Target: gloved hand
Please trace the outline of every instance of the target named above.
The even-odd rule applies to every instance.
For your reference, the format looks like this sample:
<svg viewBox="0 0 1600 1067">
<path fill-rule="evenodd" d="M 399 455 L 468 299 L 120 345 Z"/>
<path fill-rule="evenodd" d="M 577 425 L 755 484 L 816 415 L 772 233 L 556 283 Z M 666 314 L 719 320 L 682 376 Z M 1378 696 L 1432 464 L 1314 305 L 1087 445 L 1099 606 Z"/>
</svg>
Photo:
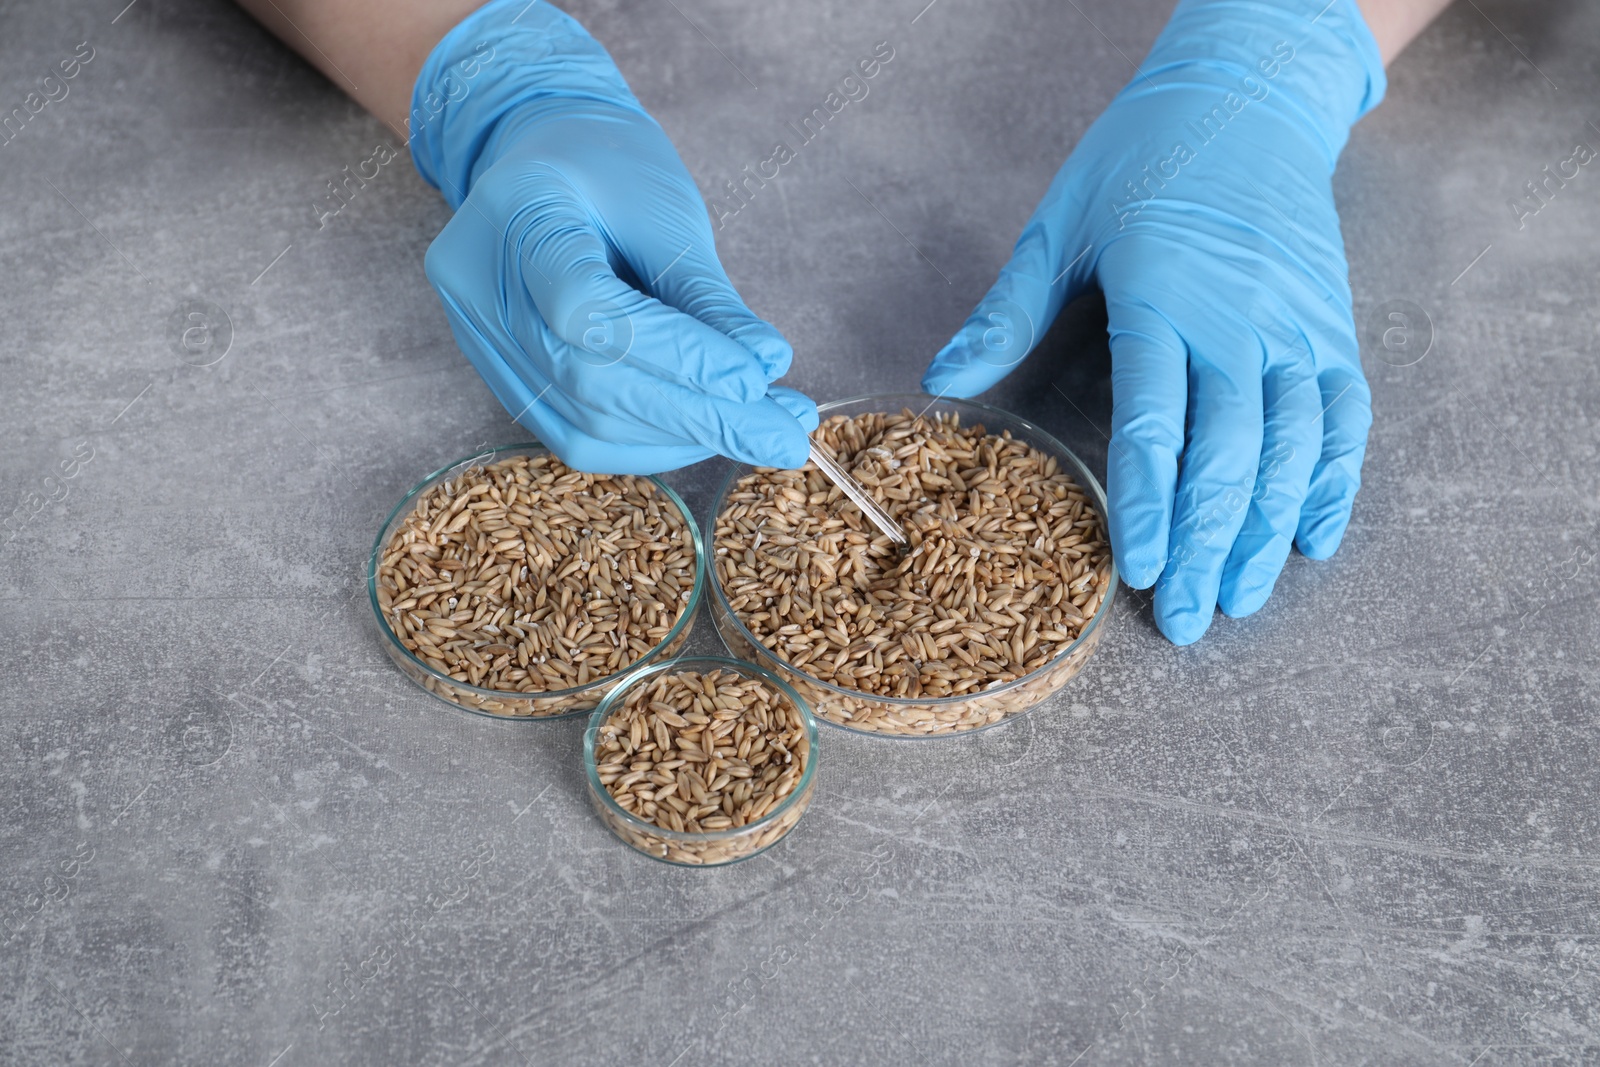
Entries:
<svg viewBox="0 0 1600 1067">
<path fill-rule="evenodd" d="M 655 473 L 721 454 L 759 465 L 798 468 L 807 457 L 807 433 L 818 423 L 814 404 L 800 393 L 768 385 L 786 372 L 793 352 L 780 333 L 745 307 L 719 263 L 704 203 L 667 136 L 635 99 L 607 53 L 577 22 L 543 2 L 492 0 L 448 33 L 425 62 L 414 89 L 411 149 L 419 173 L 443 193 L 457 213 L 427 250 L 426 273 L 442 299 L 457 342 L 507 410 L 569 465 L 597 473 Z"/>
<path fill-rule="evenodd" d="M 1155 585 L 1155 621 L 1174 643 L 1192 643 L 1207 630 L 1216 606 L 1235 618 L 1256 611 L 1268 597 L 1293 541 L 1307 557 L 1322 559 L 1336 551 L 1348 522 L 1371 418 L 1368 389 L 1360 368 L 1343 247 L 1329 180 L 1350 126 L 1380 100 L 1386 85 L 1378 49 L 1353 0 L 1182 0 L 1138 74 L 1083 136 L 1031 218 L 993 289 L 928 369 L 922 386 L 935 395 L 970 396 L 991 387 L 1024 357 L 1066 302 L 1097 281 L 1108 305 L 1114 403 L 1108 464 L 1109 526 L 1118 569 L 1135 589 Z"/>
</svg>

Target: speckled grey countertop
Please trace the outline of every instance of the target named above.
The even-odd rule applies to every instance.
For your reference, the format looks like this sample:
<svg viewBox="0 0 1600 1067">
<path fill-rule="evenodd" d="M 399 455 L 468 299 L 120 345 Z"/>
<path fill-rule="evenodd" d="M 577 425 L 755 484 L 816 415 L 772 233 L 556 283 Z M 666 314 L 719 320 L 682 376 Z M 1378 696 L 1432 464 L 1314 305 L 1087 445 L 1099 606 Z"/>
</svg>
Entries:
<svg viewBox="0 0 1600 1067">
<path fill-rule="evenodd" d="M 1392 68 L 1388 102 L 1355 131 L 1337 178 L 1360 326 L 1388 301 L 1409 300 L 1432 320 L 1432 351 L 1409 367 L 1368 343 L 1376 420 L 1356 516 L 1333 562 L 1292 561 L 1268 609 L 1177 650 L 1155 632 L 1144 595 L 1126 595 L 1090 669 L 1034 717 L 967 740 L 905 745 L 826 732 L 817 799 L 795 833 L 760 860 L 717 872 L 670 870 L 629 853 L 590 814 L 579 771 L 582 722 L 509 726 L 453 713 L 406 681 L 376 644 L 359 578 L 377 524 L 420 475 L 481 445 L 523 438 L 454 348 L 420 263 L 447 210 L 400 159 L 318 230 L 327 179 L 369 157 L 387 133 L 229 5 L 188 0 L 4 3 L 0 115 L 87 40 L 93 59 L 0 147 L 0 397 L 4 397 L 0 557 L 0 1062 L 57 1064 L 944 1064 L 1594 1064 L 1600 1057 L 1600 728 L 1595 715 L 1600 479 L 1600 175 L 1587 166 L 1520 229 L 1507 201 L 1581 142 L 1600 148 L 1600 9 L 1589 3 L 1460 3 Z M 730 275 L 798 350 L 791 383 L 822 399 L 908 387 L 987 286 L 1053 171 L 1162 25 L 1166 2 L 785 3 L 650 0 L 580 7 L 711 196 L 882 40 L 896 49 L 890 67 L 718 235 Z M 1102 308 L 1073 306 L 1035 359 L 988 398 L 1041 423 L 1102 469 L 1109 402 Z M 231 325 L 198 354 L 179 335 L 194 308 L 222 308 Z M 696 510 L 708 507 L 716 466 L 670 474 Z M 693 646 L 720 647 L 704 617 Z"/>
</svg>

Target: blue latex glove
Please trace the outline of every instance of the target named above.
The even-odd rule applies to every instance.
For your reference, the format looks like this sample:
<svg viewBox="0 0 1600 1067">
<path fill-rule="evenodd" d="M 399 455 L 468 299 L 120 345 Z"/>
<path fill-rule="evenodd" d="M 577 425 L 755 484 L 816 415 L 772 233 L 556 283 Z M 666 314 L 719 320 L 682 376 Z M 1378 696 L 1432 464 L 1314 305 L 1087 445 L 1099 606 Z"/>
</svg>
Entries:
<svg viewBox="0 0 1600 1067">
<path fill-rule="evenodd" d="M 543 2 L 492 0 L 447 34 L 425 62 L 414 89 L 411 150 L 418 170 L 458 210 L 426 253 L 426 272 L 444 304 L 456 340 L 507 410 L 567 463 L 584 471 L 650 474 L 696 462 L 718 453 L 759 465 L 798 468 L 807 457 L 807 433 L 818 424 L 814 404 L 801 394 L 768 385 L 787 371 L 793 352 L 780 333 L 745 307 L 719 263 L 704 202 L 666 135 L 635 99 L 607 53 L 577 22 Z"/>
<path fill-rule="evenodd" d="M 1086 133 L 1039 205 L 992 290 L 928 369 L 922 384 L 929 393 L 968 397 L 992 386 L 1024 357 L 1067 301 L 1098 281 L 1108 307 L 1114 399 L 1108 466 L 1109 526 L 1118 569 L 1135 589 L 1155 585 L 1155 621 L 1175 644 L 1189 644 L 1206 632 L 1217 606 L 1233 617 L 1248 615 L 1265 602 L 1294 542 L 1305 556 L 1322 559 L 1335 552 L 1349 519 L 1371 418 L 1368 389 L 1361 372 L 1339 223 L 1331 192 L 1331 173 L 1352 124 L 1380 100 L 1386 84 L 1376 44 L 1352 0 L 1183 0 L 1137 75 Z"/>
</svg>

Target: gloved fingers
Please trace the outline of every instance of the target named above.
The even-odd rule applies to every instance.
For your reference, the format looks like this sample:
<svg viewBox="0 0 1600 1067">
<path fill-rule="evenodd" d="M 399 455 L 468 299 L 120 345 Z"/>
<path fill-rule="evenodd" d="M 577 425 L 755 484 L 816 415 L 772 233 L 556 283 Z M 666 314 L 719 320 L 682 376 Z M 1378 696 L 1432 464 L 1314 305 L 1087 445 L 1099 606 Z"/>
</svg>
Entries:
<svg viewBox="0 0 1600 1067">
<path fill-rule="evenodd" d="M 567 465 L 586 472 L 614 474 L 654 474 L 699 462 L 715 454 L 700 444 L 670 440 L 663 433 L 658 441 L 631 443 L 612 437 L 601 438 L 580 429 L 563 412 L 574 408 L 543 374 L 528 365 L 517 371 L 498 353 L 498 347 L 464 316 L 454 312 L 448 317 L 458 344 L 493 393 L 514 420 L 531 431 L 540 442 L 550 448 Z M 447 297 L 447 309 L 455 310 Z"/>
<path fill-rule="evenodd" d="M 689 234 L 676 249 L 655 241 L 649 249 L 635 254 L 639 261 L 633 265 L 654 296 L 663 303 L 733 339 L 756 357 L 769 381 L 782 377 L 792 364 L 792 346 L 777 328 L 751 311 L 735 289 L 717 257 L 708 227 L 704 234 Z M 703 213 L 703 207 L 697 199 L 694 208 Z"/>
<path fill-rule="evenodd" d="M 740 402 L 752 402 L 764 397 L 768 379 L 765 366 L 746 347 L 710 325 L 640 293 L 617 276 L 610 261 L 607 246 L 581 202 L 564 179 L 552 169 L 520 163 L 523 180 L 514 184 L 520 205 L 499 204 L 513 221 L 507 230 L 506 251 L 527 292 L 539 314 L 557 337 L 573 347 L 576 359 L 597 367 L 623 362 L 680 385 Z M 492 185 L 500 191 L 503 184 L 480 181 L 473 191 Z M 505 293 L 500 299 L 515 302 L 519 294 Z M 471 198 L 456 218 L 471 210 Z M 501 190 L 495 198 L 503 201 L 508 194 Z"/>
<path fill-rule="evenodd" d="M 710 403 L 711 411 L 693 420 L 670 417 L 676 406 L 665 394 L 679 388 L 638 374 L 634 389 L 661 389 L 663 405 L 659 427 L 616 419 L 614 413 L 577 402 L 529 361 L 515 358 L 509 361 L 458 331 L 458 341 L 507 410 L 572 468 L 599 473 L 654 474 L 699 462 L 720 453 L 754 465 L 793 468 L 805 461 L 804 410 L 809 405 L 811 425 L 816 425 L 815 407 L 802 395 L 786 389 L 781 404 L 776 397 L 747 405 L 688 393 L 687 399 L 700 398 Z M 686 403 L 686 395 L 679 393 L 675 402 Z"/>
<path fill-rule="evenodd" d="M 655 120 L 634 109 L 584 101 L 563 103 L 564 119 L 544 125 L 536 139 L 520 147 L 519 157 L 533 165 L 547 164 L 583 191 L 575 213 L 593 221 L 614 268 L 633 284 L 666 305 L 731 338 L 755 357 L 768 381 L 786 374 L 793 350 L 777 329 L 754 314 L 735 290 L 718 258 L 704 199 L 664 131 Z M 759 393 L 734 398 L 748 400 L 759 398 Z"/>
<path fill-rule="evenodd" d="M 1189 402 L 1186 345 L 1167 319 L 1135 295 L 1112 285 L 1107 290 L 1113 390 L 1112 429 L 1107 461 L 1108 523 L 1118 570 L 1132 587 L 1142 589 L 1154 584 L 1167 564 L 1179 459 L 1183 446 L 1186 409 Z"/>
<path fill-rule="evenodd" d="M 795 470 L 806 463 L 809 450 L 808 432 L 800 420 L 785 405 L 770 396 L 751 403 L 741 403 L 681 389 L 669 383 L 658 383 L 653 386 L 667 406 L 662 411 L 661 424 L 672 432 L 693 440 L 720 454 L 751 465 Z"/>
<path fill-rule="evenodd" d="M 465 205 L 429 247 L 425 263 L 427 276 L 438 293 L 459 346 L 515 419 L 523 420 L 524 409 L 541 403 L 572 421 L 585 421 L 591 436 L 621 444 L 670 446 L 693 443 L 672 437 L 651 423 L 612 417 L 601 411 L 583 413 L 563 407 L 571 403 L 555 384 L 548 352 L 556 345 L 573 361 L 572 349 L 555 336 L 517 286 L 516 264 L 507 264 L 506 242 L 501 231 L 483 211 Z M 604 321 L 592 325 L 591 345 L 602 352 Z M 611 361 L 585 349 L 583 355 L 601 368 L 611 365 Z M 504 289 L 518 294 L 518 299 L 503 300 Z"/>
<path fill-rule="evenodd" d="M 1310 559 L 1327 559 L 1337 550 L 1348 524 L 1355 495 L 1360 487 L 1360 471 L 1372 418 L 1370 390 L 1358 366 L 1341 364 L 1318 375 L 1323 407 L 1321 451 L 1311 477 L 1310 488 L 1300 516 L 1296 540 L 1297 548 Z"/>
<path fill-rule="evenodd" d="M 1068 267 L 1083 268 L 1085 260 L 1064 227 L 1049 223 L 1044 217 L 1053 201 L 1049 195 L 1018 239 L 1012 255 L 992 287 L 951 340 L 935 355 L 921 381 L 923 390 L 937 396 L 969 397 L 987 390 L 1011 372 L 1034 348 L 1069 295 L 1081 287 L 1086 270 L 1073 273 Z"/>
<path fill-rule="evenodd" d="M 1267 601 L 1292 545 L 1314 465 L 1321 450 L 1321 393 L 1304 342 L 1299 340 L 1279 358 L 1269 359 L 1263 383 L 1264 423 L 1261 453 L 1255 483 L 1242 526 L 1233 544 L 1223 571 L 1217 606 L 1235 619 L 1253 613 Z"/>
<path fill-rule="evenodd" d="M 1261 452 L 1263 436 L 1263 355 L 1259 338 L 1242 322 L 1236 329 L 1219 318 L 1187 337 L 1190 343 L 1189 375 L 1190 405 L 1189 427 L 1173 510 L 1168 563 L 1155 587 L 1154 610 L 1157 625 L 1174 644 L 1185 645 L 1197 640 L 1209 626 L 1217 605 L 1223 569 L 1246 515 Z"/>
<path fill-rule="evenodd" d="M 808 435 L 818 427 L 820 421 L 816 404 L 811 398 L 794 389 L 775 385 L 769 387 L 768 397 L 794 417 Z"/>
<path fill-rule="evenodd" d="M 633 443 L 642 433 L 698 446 L 754 465 L 790 468 L 802 465 L 808 452 L 807 431 L 792 411 L 765 394 L 751 403 L 731 400 L 661 378 L 626 361 L 589 363 L 535 314 L 514 316 L 510 324 L 514 343 L 501 354 L 513 373 L 530 382 L 542 380 L 553 383 L 552 395 L 546 398 L 577 428 L 595 438 Z M 804 416 L 804 400 L 795 394 L 784 399 Z"/>
<path fill-rule="evenodd" d="M 580 430 L 548 404 L 532 404 L 518 421 L 534 433 L 535 437 L 572 468 L 591 473 L 616 474 L 657 474 L 691 465 L 712 457 L 715 453 L 703 446 L 690 444 L 655 445 L 623 444 L 594 437 Z"/>
</svg>

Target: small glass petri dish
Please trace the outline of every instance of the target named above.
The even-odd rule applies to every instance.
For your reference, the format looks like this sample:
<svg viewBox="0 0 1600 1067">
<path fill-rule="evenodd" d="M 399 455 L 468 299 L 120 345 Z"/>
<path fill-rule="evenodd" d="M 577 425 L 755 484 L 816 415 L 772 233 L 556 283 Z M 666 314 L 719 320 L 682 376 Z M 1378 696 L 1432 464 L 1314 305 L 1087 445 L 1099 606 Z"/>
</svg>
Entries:
<svg viewBox="0 0 1600 1067">
<path fill-rule="evenodd" d="M 763 644 L 735 613 L 715 567 L 711 567 L 708 596 L 714 625 L 732 654 L 768 669 L 789 683 L 809 702 L 820 720 L 851 731 L 887 737 L 920 738 L 956 735 L 995 726 L 1029 712 L 1070 682 L 1089 661 L 1106 631 L 1118 585 L 1117 569 L 1108 555 L 1100 581 L 1105 593 L 1076 638 L 1047 662 L 1026 675 L 973 692 L 941 697 L 903 697 L 883 696 L 841 686 L 809 674 Z M 820 419 L 902 411 L 959 416 L 962 425 L 981 423 L 989 434 L 1006 433 L 1056 459 L 1059 467 L 1080 486 L 1104 523 L 1107 513 L 1105 493 L 1097 479 L 1077 456 L 1041 428 L 998 408 L 968 400 L 929 397 L 920 393 L 859 396 L 818 406 Z M 752 466 L 735 463 L 720 487 L 706 520 L 702 542 L 715 548 L 715 526 L 739 480 L 756 471 Z"/>
<path fill-rule="evenodd" d="M 645 856 L 671 865 L 704 867 L 729 865 L 753 857 L 774 845 L 792 830 L 812 800 L 818 755 L 816 721 L 803 697 L 777 675 L 753 664 L 723 657 L 687 657 L 660 662 L 636 673 L 609 694 L 592 715 L 584 737 L 583 762 L 591 800 L 602 821 L 622 841 Z M 704 674 L 719 670 L 762 683 L 799 712 L 804 740 L 792 751 L 805 763 L 797 785 L 766 814 L 742 826 L 703 832 L 680 831 L 663 827 L 624 808 L 601 781 L 597 753 L 609 719 L 624 707 L 629 695 L 666 672 L 689 672 Z"/>
<path fill-rule="evenodd" d="M 672 628 L 659 643 L 621 670 L 570 688 L 529 691 L 484 688 L 428 665 L 401 641 L 390 618 L 393 589 L 385 587 L 379 567 L 397 532 L 421 501 L 436 487 L 476 468 L 487 468 L 518 457 L 536 457 L 550 454 L 548 449 L 534 442 L 487 449 L 437 470 L 408 492 L 391 512 L 374 543 L 366 575 L 370 606 L 386 652 L 404 673 L 427 692 L 466 712 L 507 720 L 552 719 L 589 713 L 620 683 L 642 667 L 680 652 L 688 641 L 705 586 L 707 568 L 704 547 L 692 514 L 679 496 L 656 477 L 647 478 L 665 506 L 673 508 L 682 517 L 694 558 L 694 575 L 690 593 Z"/>
</svg>

